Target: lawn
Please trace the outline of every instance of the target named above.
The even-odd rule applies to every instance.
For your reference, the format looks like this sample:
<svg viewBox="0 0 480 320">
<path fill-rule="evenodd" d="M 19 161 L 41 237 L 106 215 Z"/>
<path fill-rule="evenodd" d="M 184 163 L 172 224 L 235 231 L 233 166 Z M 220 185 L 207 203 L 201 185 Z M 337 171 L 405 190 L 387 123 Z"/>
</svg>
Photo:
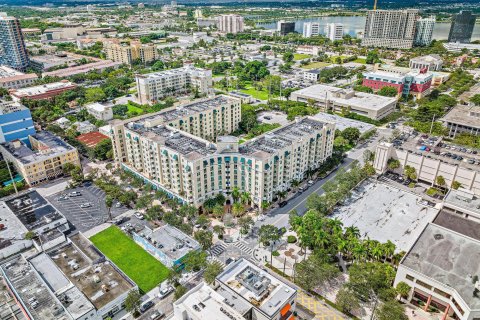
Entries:
<svg viewBox="0 0 480 320">
<path fill-rule="evenodd" d="M 245 89 L 244 89 L 239 90 L 243 93 L 249 94 L 250 95 L 257 99 L 262 100 L 268 100 L 268 91 L 264 89 L 264 90 L 259 91 L 252 87 L 249 86 Z"/>
<path fill-rule="evenodd" d="M 302 54 L 296 53 L 294 55 L 294 60 L 297 61 L 305 59 L 311 58 L 311 55 L 306 54 Z"/>
<path fill-rule="evenodd" d="M 304 69 L 311 69 L 322 68 L 331 65 L 331 63 L 321 62 L 314 62 L 309 64 L 301 67 Z"/>
<path fill-rule="evenodd" d="M 128 112 L 136 112 L 138 116 L 139 115 L 143 114 L 143 110 L 140 108 L 133 105 L 129 103 L 127 105 L 128 108 Z"/>
<path fill-rule="evenodd" d="M 353 62 L 358 63 L 366 64 L 366 59 L 364 58 L 358 58 L 354 60 L 353 61 Z"/>
<path fill-rule="evenodd" d="M 112 226 L 91 237 L 90 239 L 100 251 L 106 255 L 111 260 L 128 276 L 136 283 L 142 292 L 146 293 L 152 289 L 168 277 L 169 269 L 146 251 L 125 234 L 116 226 Z"/>
</svg>

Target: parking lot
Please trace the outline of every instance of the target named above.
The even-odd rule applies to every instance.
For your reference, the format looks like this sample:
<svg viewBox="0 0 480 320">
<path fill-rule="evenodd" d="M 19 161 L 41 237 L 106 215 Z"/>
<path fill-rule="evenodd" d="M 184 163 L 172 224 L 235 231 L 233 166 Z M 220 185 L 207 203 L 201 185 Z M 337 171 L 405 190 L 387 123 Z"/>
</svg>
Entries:
<svg viewBox="0 0 480 320">
<path fill-rule="evenodd" d="M 68 220 L 74 228 L 82 232 L 84 232 L 94 227 L 99 225 L 108 220 L 108 209 L 105 204 L 105 194 L 102 190 L 90 183 L 87 183 L 79 187 L 59 192 L 48 197 L 47 198 Z M 111 214 L 113 218 L 128 210 L 124 207 L 118 207 L 114 204 L 111 209 Z M 79 192 L 79 196 L 67 196 L 70 194 L 74 193 Z"/>
</svg>

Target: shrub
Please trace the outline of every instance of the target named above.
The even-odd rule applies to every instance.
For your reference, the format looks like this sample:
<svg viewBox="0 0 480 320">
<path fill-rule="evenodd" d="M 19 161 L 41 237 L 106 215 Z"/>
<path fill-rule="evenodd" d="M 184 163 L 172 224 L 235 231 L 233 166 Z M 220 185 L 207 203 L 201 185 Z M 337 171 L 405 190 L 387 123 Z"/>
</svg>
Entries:
<svg viewBox="0 0 480 320">
<path fill-rule="evenodd" d="M 295 236 L 291 235 L 290 234 L 287 238 L 287 242 L 290 243 L 295 243 L 297 242 L 297 238 Z"/>
<path fill-rule="evenodd" d="M 277 251 L 273 251 L 272 254 L 272 255 L 276 257 L 280 255 L 281 254 Z"/>
</svg>

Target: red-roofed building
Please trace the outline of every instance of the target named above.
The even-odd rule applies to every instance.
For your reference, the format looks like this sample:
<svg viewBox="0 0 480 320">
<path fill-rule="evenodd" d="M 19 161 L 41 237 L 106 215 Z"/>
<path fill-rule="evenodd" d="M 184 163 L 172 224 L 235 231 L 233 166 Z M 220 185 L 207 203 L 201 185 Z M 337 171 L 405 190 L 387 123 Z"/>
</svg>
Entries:
<svg viewBox="0 0 480 320">
<path fill-rule="evenodd" d="M 95 131 L 96 132 L 91 132 L 79 135 L 76 139 L 80 142 L 87 146 L 89 148 L 94 148 L 97 144 L 106 139 L 110 139 L 109 137 L 99 132 Z"/>
</svg>

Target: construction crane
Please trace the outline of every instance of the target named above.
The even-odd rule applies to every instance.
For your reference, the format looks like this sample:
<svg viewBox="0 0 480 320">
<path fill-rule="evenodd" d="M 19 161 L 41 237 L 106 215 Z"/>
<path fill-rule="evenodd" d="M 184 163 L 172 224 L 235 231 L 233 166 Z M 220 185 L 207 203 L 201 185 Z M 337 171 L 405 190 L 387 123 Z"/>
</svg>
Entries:
<svg viewBox="0 0 480 320">
<path fill-rule="evenodd" d="M 374 0 L 374 5 L 373 10 L 376 10 L 377 6 L 377 0 Z"/>
</svg>

